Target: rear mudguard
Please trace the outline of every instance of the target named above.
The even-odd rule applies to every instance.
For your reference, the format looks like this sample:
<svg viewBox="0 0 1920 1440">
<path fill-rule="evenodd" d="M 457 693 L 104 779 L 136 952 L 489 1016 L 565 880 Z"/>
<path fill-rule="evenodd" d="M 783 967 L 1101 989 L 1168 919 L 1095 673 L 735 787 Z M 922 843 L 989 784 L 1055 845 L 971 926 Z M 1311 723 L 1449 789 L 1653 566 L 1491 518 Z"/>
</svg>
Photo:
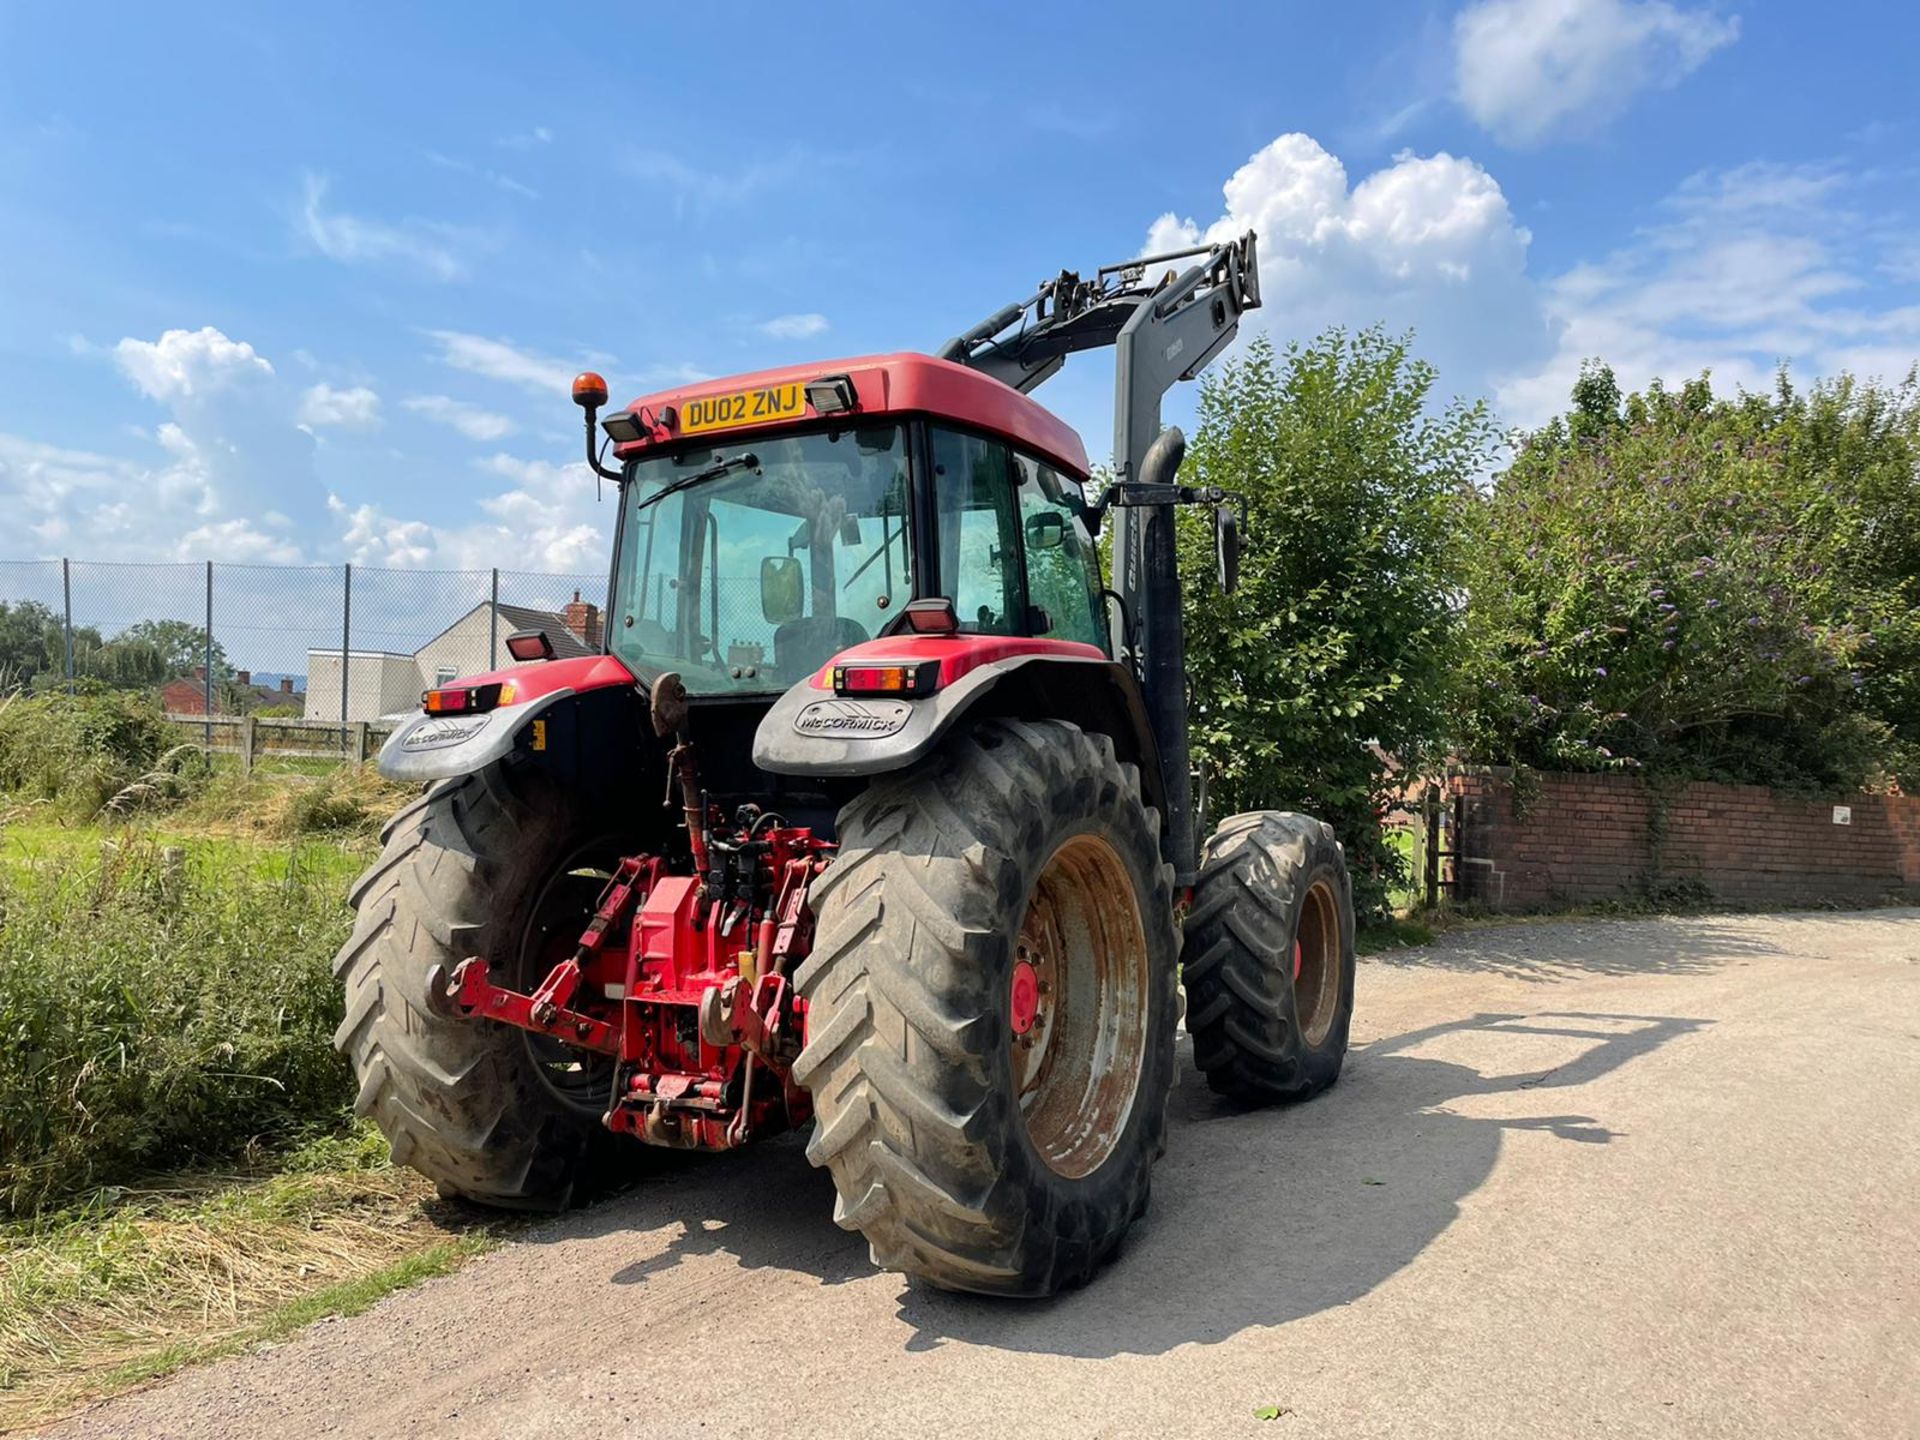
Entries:
<svg viewBox="0 0 1920 1440">
<path fill-rule="evenodd" d="M 521 754 L 568 780 L 593 773 L 605 779 L 622 756 L 638 764 L 640 737 L 648 735 L 644 702 L 632 673 L 615 658 L 601 654 L 506 669 L 451 682 L 451 686 L 512 685 L 512 700 L 484 714 L 418 715 L 398 725 L 382 748 L 376 765 L 383 776 L 404 783 L 423 783 L 475 773 L 513 754 Z"/>
<path fill-rule="evenodd" d="M 1165 795 L 1157 751 L 1136 677 L 1093 646 L 1061 641 L 971 635 L 902 637 L 869 641 L 841 653 L 819 671 L 783 693 L 757 727 L 752 760 L 762 770 L 791 776 L 856 777 L 900 770 L 923 758 L 961 723 L 993 717 L 1064 719 L 1112 739 L 1120 760 L 1139 766 L 1146 803 L 1164 809 Z M 846 663 L 928 662 L 941 663 L 940 685 L 933 693 L 917 698 L 839 697 L 833 689 L 833 669 Z"/>
</svg>

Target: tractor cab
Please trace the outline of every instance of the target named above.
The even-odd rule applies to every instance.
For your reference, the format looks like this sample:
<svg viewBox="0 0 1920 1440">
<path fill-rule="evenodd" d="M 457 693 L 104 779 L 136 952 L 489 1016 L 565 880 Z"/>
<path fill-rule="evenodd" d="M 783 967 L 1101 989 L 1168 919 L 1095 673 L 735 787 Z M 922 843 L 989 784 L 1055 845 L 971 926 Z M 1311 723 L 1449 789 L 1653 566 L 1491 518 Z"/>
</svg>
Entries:
<svg viewBox="0 0 1920 1440">
<path fill-rule="evenodd" d="M 953 633 L 1075 642 L 1108 653 L 1106 611 L 1079 443 L 1036 404 L 946 362 L 911 355 L 828 363 L 789 379 L 783 372 L 645 397 L 603 423 L 619 447 L 620 509 L 612 574 L 609 649 L 640 678 L 677 671 L 691 697 L 775 695 L 814 676 L 844 651 L 909 629 L 911 601 L 950 600 Z M 944 391 L 946 412 L 906 411 L 896 401 L 918 390 Z M 598 387 L 597 377 L 581 377 L 589 397 Z M 985 396 L 1000 403 L 984 408 L 966 401 Z"/>
</svg>

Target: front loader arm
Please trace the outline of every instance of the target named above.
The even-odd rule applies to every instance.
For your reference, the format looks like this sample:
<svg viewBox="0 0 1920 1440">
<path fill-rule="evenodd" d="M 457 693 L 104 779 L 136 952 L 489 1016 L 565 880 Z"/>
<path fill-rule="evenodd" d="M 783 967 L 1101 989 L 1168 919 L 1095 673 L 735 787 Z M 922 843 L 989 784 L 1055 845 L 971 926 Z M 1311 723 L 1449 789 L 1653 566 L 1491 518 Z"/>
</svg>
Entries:
<svg viewBox="0 0 1920 1440">
<path fill-rule="evenodd" d="M 1089 281 L 1065 270 L 1023 302 L 1008 306 L 944 345 L 939 357 L 982 371 L 1025 393 L 1060 370 L 1069 354 L 1110 346 L 1115 349 L 1114 497 L 1128 486 L 1135 498 L 1116 509 L 1113 582 L 1127 612 L 1137 620 L 1138 647 L 1129 659 L 1142 685 L 1165 780 L 1167 853 L 1184 885 L 1197 865 L 1197 828 L 1192 810 L 1181 598 L 1175 555 L 1172 486 L 1185 445 L 1175 433 L 1161 445 L 1161 399 L 1174 383 L 1195 378 L 1231 341 L 1245 312 L 1260 306 L 1256 237 L 1251 231 L 1238 239 L 1105 266 Z M 1164 500 L 1145 500 L 1142 487 L 1163 487 Z M 1146 283 L 1149 272 L 1168 266 L 1157 283 Z"/>
<path fill-rule="evenodd" d="M 1025 394 L 1060 370 L 1069 354 L 1113 346 L 1117 351 L 1115 459 L 1122 479 L 1128 479 L 1159 432 L 1159 400 L 1174 383 L 1196 377 L 1234 337 L 1242 314 L 1260 306 L 1256 238 L 1251 231 L 1240 239 L 1103 266 L 1090 281 L 1066 270 L 1027 299 L 1008 306 L 945 344 L 938 356 L 991 375 Z M 1157 283 L 1145 283 L 1148 272 L 1168 266 Z M 1202 256 L 1182 270 L 1176 264 Z"/>
</svg>

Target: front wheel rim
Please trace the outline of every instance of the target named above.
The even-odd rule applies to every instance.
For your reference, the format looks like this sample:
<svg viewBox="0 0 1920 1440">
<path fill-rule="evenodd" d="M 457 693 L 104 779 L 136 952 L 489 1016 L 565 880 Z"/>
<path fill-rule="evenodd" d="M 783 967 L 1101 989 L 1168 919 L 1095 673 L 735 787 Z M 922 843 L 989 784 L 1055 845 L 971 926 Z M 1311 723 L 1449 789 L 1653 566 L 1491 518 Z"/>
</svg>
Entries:
<svg viewBox="0 0 1920 1440">
<path fill-rule="evenodd" d="M 1330 883 L 1321 879 L 1310 886 L 1302 911 L 1295 943 L 1293 987 L 1296 1017 L 1306 1046 L 1317 1049 L 1326 1042 L 1340 1004 L 1342 980 L 1342 942 L 1338 907 Z"/>
<path fill-rule="evenodd" d="M 1065 841 L 1046 863 L 1031 893 L 1016 941 L 1008 992 L 1008 1016 L 1014 1076 L 1026 1130 L 1038 1154 L 1053 1171 L 1073 1180 L 1093 1173 L 1113 1155 L 1127 1129 L 1146 1060 L 1150 982 L 1146 938 L 1135 885 L 1119 855 L 1105 838 L 1086 834 Z"/>
</svg>

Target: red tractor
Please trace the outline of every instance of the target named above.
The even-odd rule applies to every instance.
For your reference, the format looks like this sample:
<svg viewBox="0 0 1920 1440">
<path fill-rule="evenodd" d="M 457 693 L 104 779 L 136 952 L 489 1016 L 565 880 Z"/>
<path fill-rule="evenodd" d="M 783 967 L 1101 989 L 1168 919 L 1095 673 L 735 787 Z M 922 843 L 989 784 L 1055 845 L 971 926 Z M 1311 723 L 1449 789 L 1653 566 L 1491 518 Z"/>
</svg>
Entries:
<svg viewBox="0 0 1920 1440">
<path fill-rule="evenodd" d="M 876 1264 L 961 1290 L 1039 1296 L 1088 1280 L 1145 1208 L 1164 1133 L 1183 978 L 1196 1063 L 1216 1090 L 1248 1102 L 1305 1098 L 1336 1079 L 1347 1044 L 1354 971 L 1352 904 L 1342 849 L 1321 821 L 1273 811 L 1231 817 L 1201 847 L 1192 800 L 1174 507 L 1213 505 L 1222 584 L 1233 584 L 1240 540 L 1233 496 L 1176 482 L 1185 441 L 1159 422 L 1161 394 L 1210 363 L 1259 299 L 1254 237 L 1057 278 L 942 348 L 792 367 L 654 393 L 598 422 L 605 382 L 580 376 L 589 463 L 619 491 L 604 654 L 560 660 L 542 631 L 508 637 L 516 666 L 438 686 L 381 752 L 383 773 L 429 787 L 388 826 L 383 855 L 351 891 L 358 925 L 335 965 L 347 995 L 338 1040 L 395 1155 L 455 1195 L 506 1207 L 564 1206 L 623 1139 L 719 1151 L 812 1121 L 807 1156 L 833 1173 L 839 1223 L 866 1235 Z M 1095 499 L 1080 438 L 1026 394 L 1081 349 L 1116 347 L 1116 477 Z M 1093 536 L 1110 522 L 1116 576 L 1104 581 Z"/>
</svg>

